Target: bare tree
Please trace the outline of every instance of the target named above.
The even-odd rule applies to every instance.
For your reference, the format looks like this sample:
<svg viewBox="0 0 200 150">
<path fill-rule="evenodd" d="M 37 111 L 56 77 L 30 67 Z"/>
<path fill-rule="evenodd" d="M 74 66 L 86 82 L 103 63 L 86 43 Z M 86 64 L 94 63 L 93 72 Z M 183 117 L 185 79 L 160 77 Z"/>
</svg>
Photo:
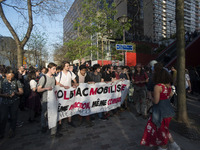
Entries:
<svg viewBox="0 0 200 150">
<path fill-rule="evenodd" d="M 188 124 L 189 124 L 189 121 L 187 112 L 186 99 L 185 80 L 185 39 L 184 20 L 184 0 L 176 0 L 176 20 L 177 38 L 177 67 L 178 65 L 177 71 L 178 69 L 178 76 L 177 74 L 178 79 L 177 81 L 178 85 L 177 89 L 178 95 L 178 121 L 181 122 Z"/>
<path fill-rule="evenodd" d="M 66 60 L 69 61 L 71 60 L 63 56 L 67 55 L 66 54 L 68 49 L 67 46 L 59 44 L 55 44 L 54 47 L 54 54 L 53 55 L 55 63 L 59 65 L 64 61 Z"/>
<path fill-rule="evenodd" d="M 45 50 L 45 46 L 47 42 L 47 38 L 46 34 L 41 32 L 37 30 L 36 32 L 35 30 L 35 32 L 31 34 L 31 36 L 29 40 L 26 44 L 27 50 L 31 52 L 32 52 L 32 54 L 34 57 L 34 65 L 39 64 L 37 65 L 41 66 L 42 62 L 43 55 L 46 56 Z M 33 59 L 32 57 L 31 59 Z"/>
<path fill-rule="evenodd" d="M 13 68 L 14 69 L 16 69 L 17 68 L 16 63 L 16 57 L 17 59 L 16 50 L 17 49 L 16 46 L 15 41 L 10 37 L 0 37 L 0 55 L 2 56 L 1 59 L 0 64 L 6 62 L 4 61 L 9 60 L 10 64 Z"/>
<path fill-rule="evenodd" d="M 18 0 L 0 0 L 0 14 L 1 18 L 8 29 L 12 35 L 16 43 L 17 47 L 17 53 L 18 59 L 17 57 L 18 63 L 18 67 L 23 65 L 23 53 L 24 47 L 27 42 L 29 39 L 34 25 L 33 22 L 33 13 L 36 16 L 44 14 L 50 17 L 51 17 L 56 14 L 63 12 L 65 12 L 64 9 L 65 5 L 66 7 L 66 2 L 65 2 L 61 0 L 39 0 L 35 1 L 31 0 L 24 1 Z M 20 41 L 20 38 L 13 26 L 10 22 L 6 16 L 4 12 L 4 7 L 8 7 L 14 9 L 17 13 L 21 15 L 27 23 L 28 24 L 24 24 L 24 27 L 26 27 L 26 31 L 24 35 L 21 39 Z"/>
</svg>

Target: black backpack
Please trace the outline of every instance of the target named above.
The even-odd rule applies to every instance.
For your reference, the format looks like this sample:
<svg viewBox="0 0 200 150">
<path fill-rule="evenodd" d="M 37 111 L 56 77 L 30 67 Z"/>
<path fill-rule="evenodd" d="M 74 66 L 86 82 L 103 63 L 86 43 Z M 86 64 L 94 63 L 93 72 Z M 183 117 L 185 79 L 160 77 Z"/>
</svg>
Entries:
<svg viewBox="0 0 200 150">
<path fill-rule="evenodd" d="M 44 88 L 46 84 L 47 78 L 46 80 L 46 75 L 43 75 L 40 77 L 44 76 L 44 85 L 43 83 L 42 88 Z M 43 92 L 37 92 L 37 89 L 36 91 L 40 97 L 41 98 L 43 94 Z"/>
<path fill-rule="evenodd" d="M 24 81 L 23 91 L 24 89 L 24 97 L 27 98 L 31 95 L 31 91 L 33 90 L 31 90 L 29 81 L 26 79 Z"/>
</svg>

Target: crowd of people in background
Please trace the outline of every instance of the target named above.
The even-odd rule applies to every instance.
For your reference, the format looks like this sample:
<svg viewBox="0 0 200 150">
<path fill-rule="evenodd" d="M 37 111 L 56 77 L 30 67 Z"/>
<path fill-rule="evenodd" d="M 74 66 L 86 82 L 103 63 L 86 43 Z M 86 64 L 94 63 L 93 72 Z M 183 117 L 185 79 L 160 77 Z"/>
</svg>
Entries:
<svg viewBox="0 0 200 150">
<path fill-rule="evenodd" d="M 25 111 L 29 113 L 28 121 L 31 123 L 37 122 L 37 117 L 41 116 L 41 132 L 46 133 L 48 129 L 47 124 L 47 91 L 58 85 L 67 89 L 71 87 L 75 88 L 81 83 L 88 83 L 92 84 L 100 82 L 113 82 L 116 80 L 131 80 L 130 90 L 124 102 L 120 108 L 115 109 L 110 112 L 103 112 L 89 116 L 84 116 L 86 117 L 79 116 L 79 124 L 75 124 L 72 117 L 59 121 L 57 127 L 51 129 L 51 136 L 56 137 L 61 137 L 62 126 L 67 124 L 73 127 L 81 126 L 85 119 L 89 128 L 94 125 L 93 120 L 97 118 L 103 121 L 107 121 L 112 115 L 117 115 L 122 111 L 130 110 L 130 103 L 134 103 L 136 111 L 136 116 L 146 119 L 150 118 L 148 122 L 152 129 L 156 128 L 155 124 L 162 127 L 162 129 L 158 131 L 160 133 L 164 131 L 169 138 L 164 139 L 160 139 L 163 146 L 159 149 L 165 149 L 168 140 L 172 143 L 174 142 L 169 131 L 163 128 L 168 128 L 169 123 L 174 113 L 164 115 L 166 125 L 158 121 L 154 124 L 151 123 L 156 121 L 149 115 L 152 111 L 152 106 L 158 103 L 160 99 L 169 99 L 171 92 L 171 84 L 175 87 L 177 86 L 177 72 L 174 66 L 170 68 L 164 68 L 159 62 L 157 68 L 153 65 L 143 66 L 140 64 L 131 67 L 125 66 L 115 66 L 107 65 L 101 66 L 98 64 L 91 66 L 84 64 L 77 66 L 72 65 L 66 61 L 60 66 L 50 62 L 47 68 L 43 66 L 40 70 L 31 66 L 27 70 L 22 66 L 15 72 L 9 67 L 1 66 L 0 71 L 0 139 L 4 138 L 5 134 L 6 124 L 9 120 L 10 126 L 8 136 L 11 138 L 15 136 L 16 127 L 20 127 L 24 124 L 17 119 L 18 111 L 18 107 L 21 111 Z M 200 89 L 199 85 L 200 80 L 199 71 L 195 68 L 188 68 L 189 72 L 186 68 L 185 76 L 186 88 L 187 93 L 196 94 L 200 94 Z M 146 127 L 144 135 L 141 142 L 142 145 L 156 145 L 156 139 L 149 134 L 148 127 Z M 159 77 L 162 73 L 167 79 Z M 154 139 L 154 142 L 148 141 L 150 137 Z M 167 92 L 163 94 L 163 89 L 167 89 Z M 155 94 L 157 94 L 157 98 L 155 100 Z M 171 103 L 173 103 L 173 99 L 171 99 Z M 156 93 L 154 92 L 156 87 Z M 158 143 L 157 146 L 161 146 Z M 173 144 L 177 147 L 177 144 Z M 156 131 L 151 131 L 151 133 Z"/>
</svg>

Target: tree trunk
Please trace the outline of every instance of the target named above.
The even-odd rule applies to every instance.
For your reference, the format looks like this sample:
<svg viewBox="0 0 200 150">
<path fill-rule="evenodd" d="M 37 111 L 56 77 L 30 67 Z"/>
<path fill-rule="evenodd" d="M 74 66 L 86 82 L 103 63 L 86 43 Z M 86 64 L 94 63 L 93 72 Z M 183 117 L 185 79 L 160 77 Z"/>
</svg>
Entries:
<svg viewBox="0 0 200 150">
<path fill-rule="evenodd" d="M 102 67 L 103 65 L 103 55 L 104 47 L 103 38 L 101 39 L 102 41 Z"/>
<path fill-rule="evenodd" d="M 189 121 L 187 112 L 186 99 L 185 80 L 185 39 L 184 20 L 184 0 L 176 0 L 176 20 L 177 38 L 177 72 L 178 70 L 177 79 L 177 84 L 178 102 L 178 121 L 181 122 L 188 124 L 189 124 Z"/>
<path fill-rule="evenodd" d="M 23 49 L 26 43 L 30 37 L 33 26 L 32 9 L 32 7 L 31 0 L 27 0 L 28 14 L 28 20 L 29 18 L 28 26 L 26 34 L 21 42 L 16 32 L 6 17 L 3 10 L 1 2 L 0 5 L 0 14 L 1 18 L 8 29 L 12 35 L 16 43 L 17 47 L 17 61 L 18 59 L 17 66 L 19 67 L 23 65 Z"/>
<path fill-rule="evenodd" d="M 17 60 L 18 63 L 17 64 L 18 69 L 20 66 L 23 66 L 23 49 L 21 45 L 17 45 L 17 57 L 18 55 Z"/>
</svg>

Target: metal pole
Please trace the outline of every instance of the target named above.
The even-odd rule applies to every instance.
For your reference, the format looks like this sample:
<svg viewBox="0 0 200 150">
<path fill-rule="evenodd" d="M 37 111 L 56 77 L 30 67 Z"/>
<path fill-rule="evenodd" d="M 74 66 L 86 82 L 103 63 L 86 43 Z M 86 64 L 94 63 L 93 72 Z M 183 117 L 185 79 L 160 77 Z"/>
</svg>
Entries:
<svg viewBox="0 0 200 150">
<path fill-rule="evenodd" d="M 170 26 L 170 36 L 169 36 L 171 39 L 171 24 L 173 20 L 169 20 Z"/>
<path fill-rule="evenodd" d="M 126 43 L 125 38 L 125 29 L 123 25 L 123 44 L 125 44 Z M 125 58 L 125 51 L 123 52 L 124 58 L 124 67 L 125 65 L 125 61 L 126 63 Z"/>
</svg>

